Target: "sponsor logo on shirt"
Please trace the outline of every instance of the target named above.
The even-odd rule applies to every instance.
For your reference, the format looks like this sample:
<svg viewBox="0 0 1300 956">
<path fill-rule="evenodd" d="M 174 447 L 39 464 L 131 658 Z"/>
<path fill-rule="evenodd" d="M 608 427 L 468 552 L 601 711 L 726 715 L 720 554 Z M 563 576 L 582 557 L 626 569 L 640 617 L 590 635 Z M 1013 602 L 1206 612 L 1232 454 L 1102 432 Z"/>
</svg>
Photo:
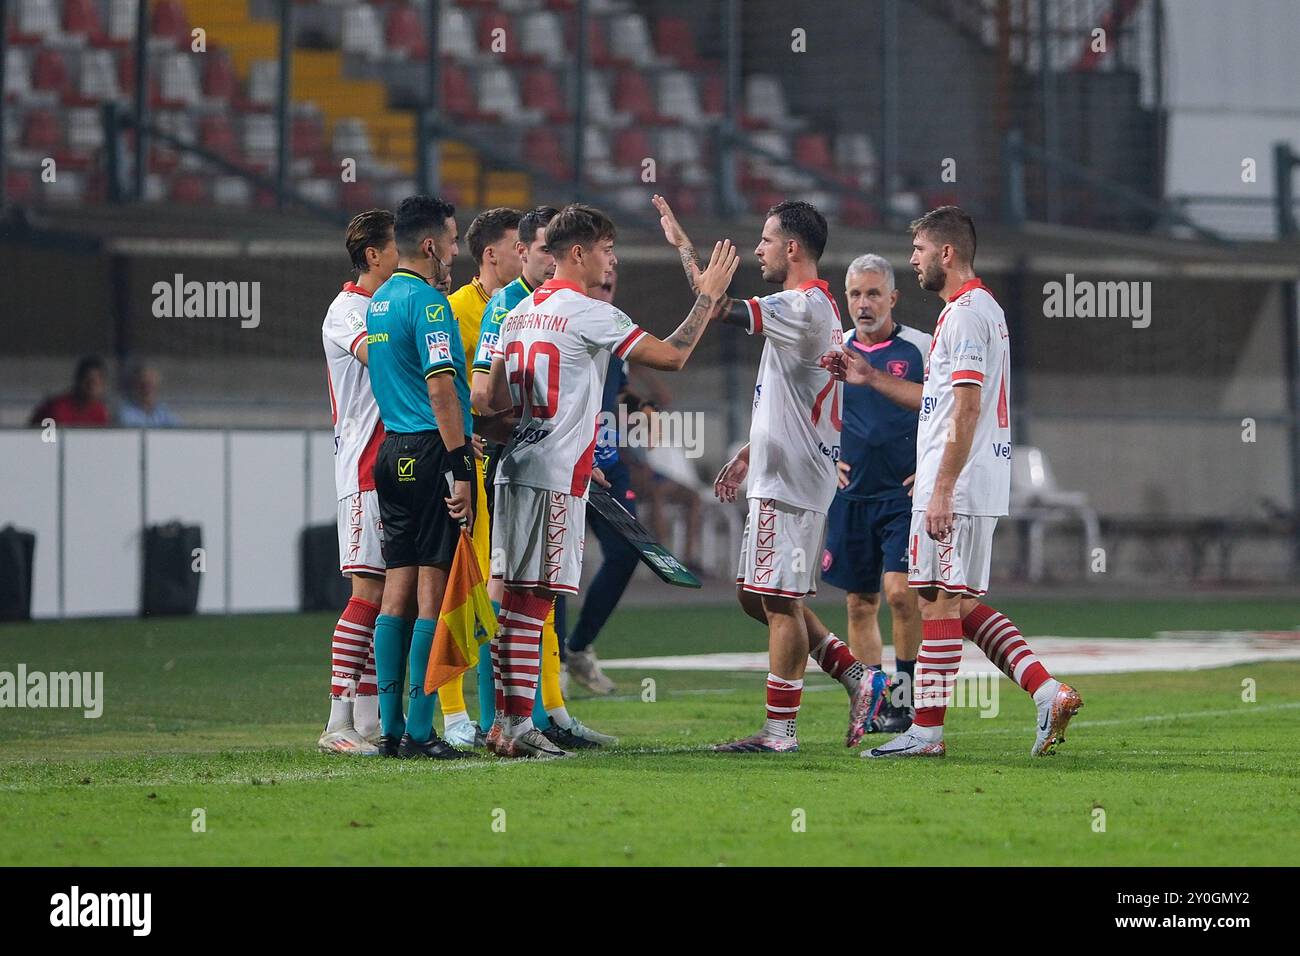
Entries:
<svg viewBox="0 0 1300 956">
<path fill-rule="evenodd" d="M 367 335 L 367 344 L 372 345 L 378 343 L 386 343 L 389 339 L 389 333 L 381 332 L 379 333 L 372 333 Z"/>
<path fill-rule="evenodd" d="M 425 316 L 427 321 L 433 323 L 442 322 L 445 318 L 445 306 L 441 304 L 432 304 L 426 305 Z"/>
<path fill-rule="evenodd" d="M 450 337 L 449 333 L 443 332 L 429 332 L 425 337 L 428 356 L 428 365 L 443 364 L 452 362 L 452 355 Z"/>
<path fill-rule="evenodd" d="M 956 347 L 953 358 L 955 362 L 965 361 L 982 364 L 984 360 L 983 348 L 978 342 L 971 340 L 963 340 Z"/>
<path fill-rule="evenodd" d="M 365 328 L 365 317 L 363 313 L 358 310 L 355 309 L 348 311 L 347 318 L 348 325 L 351 331 L 356 332 L 360 331 Z"/>
<path fill-rule="evenodd" d="M 1012 448 L 1011 443 L 993 442 L 992 447 L 993 453 L 996 458 L 1010 460 L 1012 456 Z"/>
<path fill-rule="evenodd" d="M 369 309 L 372 313 L 379 314 L 386 314 L 389 310 L 390 300 L 379 300 L 371 303 Z"/>
<path fill-rule="evenodd" d="M 397 460 L 397 477 L 399 482 L 414 481 L 416 480 L 414 468 L 416 459 L 413 457 L 404 457 Z"/>
</svg>

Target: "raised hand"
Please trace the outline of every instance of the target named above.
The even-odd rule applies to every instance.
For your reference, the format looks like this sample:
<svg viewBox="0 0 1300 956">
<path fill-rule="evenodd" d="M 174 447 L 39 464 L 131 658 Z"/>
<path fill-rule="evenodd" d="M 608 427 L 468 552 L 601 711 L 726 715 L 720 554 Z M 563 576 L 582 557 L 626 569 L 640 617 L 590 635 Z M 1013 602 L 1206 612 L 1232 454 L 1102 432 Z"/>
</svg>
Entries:
<svg viewBox="0 0 1300 956">
<path fill-rule="evenodd" d="M 727 290 L 739 265 L 739 256 L 730 240 L 724 239 L 716 243 L 708 266 L 696 279 L 696 289 L 698 293 L 707 297 L 715 304 L 725 298 Z"/>
<path fill-rule="evenodd" d="M 657 194 L 652 197 L 652 203 L 660 214 L 660 223 L 668 243 L 676 248 L 690 245 L 690 241 L 665 198 Z"/>
</svg>

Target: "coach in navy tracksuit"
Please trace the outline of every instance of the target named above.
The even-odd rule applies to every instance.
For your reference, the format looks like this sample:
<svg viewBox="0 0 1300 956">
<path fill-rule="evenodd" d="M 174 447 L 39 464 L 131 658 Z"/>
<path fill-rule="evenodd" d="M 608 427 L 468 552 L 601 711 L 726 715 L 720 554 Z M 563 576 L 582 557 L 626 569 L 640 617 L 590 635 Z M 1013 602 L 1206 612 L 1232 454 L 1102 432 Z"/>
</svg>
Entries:
<svg viewBox="0 0 1300 956">
<path fill-rule="evenodd" d="M 844 347 L 859 350 L 872 368 L 869 385 L 844 385 L 839 489 L 829 511 L 822 580 L 848 592 L 847 599 L 850 650 L 863 664 L 880 666 L 883 642 L 877 620 L 882 586 L 891 610 L 893 641 L 899 678 L 873 730 L 900 732 L 911 724 L 911 684 L 922 631 L 916 595 L 908 586 L 908 538 L 912 506 L 909 487 L 915 472 L 918 413 L 931 336 L 895 323 L 891 312 L 898 298 L 892 267 L 882 256 L 865 255 L 853 260 L 846 275 L 846 297 L 854 328 Z"/>
</svg>

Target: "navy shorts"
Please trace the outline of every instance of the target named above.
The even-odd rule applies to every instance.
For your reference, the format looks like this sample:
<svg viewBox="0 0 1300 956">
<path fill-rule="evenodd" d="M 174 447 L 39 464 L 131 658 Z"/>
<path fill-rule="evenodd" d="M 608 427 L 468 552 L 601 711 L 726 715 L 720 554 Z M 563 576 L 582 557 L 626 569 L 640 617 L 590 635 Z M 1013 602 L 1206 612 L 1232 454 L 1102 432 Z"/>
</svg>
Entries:
<svg viewBox="0 0 1300 956">
<path fill-rule="evenodd" d="M 913 500 L 909 497 L 880 500 L 855 500 L 837 494 L 828 511 L 826 545 L 822 561 L 822 582 L 852 593 L 878 593 L 881 589 L 881 571 L 908 574 L 908 542 Z"/>
</svg>

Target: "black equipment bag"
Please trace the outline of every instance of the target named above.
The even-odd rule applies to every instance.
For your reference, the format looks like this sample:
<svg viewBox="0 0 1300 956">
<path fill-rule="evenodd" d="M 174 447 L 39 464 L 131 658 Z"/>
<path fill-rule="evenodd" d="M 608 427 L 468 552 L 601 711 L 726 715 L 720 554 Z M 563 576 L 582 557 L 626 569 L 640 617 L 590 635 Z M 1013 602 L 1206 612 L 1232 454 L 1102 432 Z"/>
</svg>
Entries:
<svg viewBox="0 0 1300 956">
<path fill-rule="evenodd" d="M 201 573 L 206 561 L 206 555 L 202 554 L 202 534 L 200 525 L 188 525 L 174 521 L 166 524 L 148 526 L 144 532 L 141 611 L 142 616 L 169 615 L 192 615 L 197 611 Z"/>
<path fill-rule="evenodd" d="M 0 530 L 0 621 L 30 620 L 31 614 L 32 584 L 36 536 L 32 532 L 18 529 L 11 524 Z"/>
<path fill-rule="evenodd" d="M 303 611 L 338 610 L 347 604 L 351 596 L 351 581 L 339 571 L 338 533 L 336 523 L 327 523 L 305 527 L 301 537 L 301 606 Z"/>
</svg>

